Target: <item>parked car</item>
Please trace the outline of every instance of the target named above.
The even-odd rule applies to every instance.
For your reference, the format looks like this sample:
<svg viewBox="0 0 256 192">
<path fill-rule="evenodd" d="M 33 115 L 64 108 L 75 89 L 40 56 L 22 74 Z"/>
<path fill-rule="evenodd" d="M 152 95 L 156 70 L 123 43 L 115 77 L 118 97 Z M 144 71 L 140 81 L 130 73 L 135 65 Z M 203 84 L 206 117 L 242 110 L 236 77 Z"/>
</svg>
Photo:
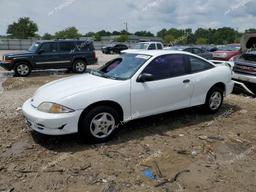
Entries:
<svg viewBox="0 0 256 192">
<path fill-rule="evenodd" d="M 234 58 L 234 67 L 233 69 L 234 73 L 233 78 L 235 81 L 236 88 L 253 96 L 256 96 L 256 33 L 251 33 L 253 34 L 245 34 L 241 39 L 242 54 L 241 55 Z"/>
<path fill-rule="evenodd" d="M 164 47 L 162 43 L 160 42 L 139 42 L 141 43 L 137 43 L 134 48 L 136 50 L 162 50 Z"/>
<path fill-rule="evenodd" d="M 110 45 L 103 47 L 102 47 L 101 51 L 102 49 L 102 53 L 107 54 L 114 54 L 112 53 L 120 54 L 121 52 L 122 51 L 128 49 L 128 46 L 124 44 L 119 44 L 113 45 L 114 44 Z"/>
<path fill-rule="evenodd" d="M 182 51 L 186 51 L 197 55 L 209 60 L 212 59 L 213 59 L 213 55 L 212 53 L 207 51 L 207 50 L 196 47 L 189 47 L 187 48 L 186 48 Z"/>
<path fill-rule="evenodd" d="M 15 53 L 11 53 L 3 55 L 2 61 L 0 62 L 0 66 L 7 70 L 14 70 L 16 76 L 28 76 L 32 70 L 47 69 L 56 69 L 67 68 L 77 73 L 82 73 L 86 71 L 86 66 L 90 64 L 96 64 L 97 60 L 93 44 L 92 42 L 75 40 L 55 40 L 53 41 L 38 41 L 34 42 L 30 48 L 26 51 Z"/>
<path fill-rule="evenodd" d="M 223 47 L 218 48 L 218 50 L 214 52 L 213 53 L 213 59 L 218 60 L 228 61 L 235 56 L 239 55 L 240 54 L 241 54 L 240 48 L 241 49 L 240 45 L 235 44 L 231 44 Z"/>
<path fill-rule="evenodd" d="M 111 138 L 121 123 L 135 119 L 158 114 L 179 109 L 202 105 L 205 111 L 209 113 L 216 113 L 220 108 L 223 101 L 223 97 L 231 93 L 233 88 L 233 82 L 231 79 L 231 72 L 230 68 L 224 65 L 217 66 L 205 59 L 187 52 L 175 51 L 138 51 L 131 54 L 123 54 L 119 57 L 109 62 L 98 70 L 92 70 L 88 73 L 51 82 L 38 89 L 34 95 L 23 104 L 22 109 L 24 115 L 27 123 L 32 129 L 38 132 L 49 135 L 61 135 L 73 133 L 78 133 L 89 141 L 98 142 L 103 142 Z"/>
</svg>

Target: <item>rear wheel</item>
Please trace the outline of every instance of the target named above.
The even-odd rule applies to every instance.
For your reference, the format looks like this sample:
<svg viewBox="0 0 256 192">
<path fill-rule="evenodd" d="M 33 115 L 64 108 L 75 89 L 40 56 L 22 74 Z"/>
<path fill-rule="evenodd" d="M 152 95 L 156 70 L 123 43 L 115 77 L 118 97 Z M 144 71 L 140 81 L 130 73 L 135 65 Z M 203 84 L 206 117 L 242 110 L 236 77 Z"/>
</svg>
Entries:
<svg viewBox="0 0 256 192">
<path fill-rule="evenodd" d="M 214 113 L 218 112 L 218 111 L 222 105 L 223 101 L 223 97 L 224 91 L 221 89 L 217 87 L 213 87 L 208 93 L 206 99 L 206 101 L 203 107 L 204 107 L 204 110 L 208 113 Z"/>
<path fill-rule="evenodd" d="M 119 116 L 116 110 L 111 107 L 107 106 L 98 106 L 91 110 L 86 114 L 81 117 L 81 123 L 79 129 L 79 133 L 81 137 L 85 140 L 90 142 L 97 143 L 104 142 L 112 138 L 118 127 L 119 121 Z"/>
<path fill-rule="evenodd" d="M 16 64 L 15 67 L 14 72 L 15 70 L 15 76 L 19 76 L 23 77 L 28 76 L 31 72 L 31 68 L 29 64 L 25 62 L 20 62 Z"/>
<path fill-rule="evenodd" d="M 77 60 L 75 61 L 74 61 L 72 70 L 74 71 L 72 72 L 79 73 L 84 73 L 86 70 L 87 66 L 85 61 L 81 60 Z"/>
</svg>

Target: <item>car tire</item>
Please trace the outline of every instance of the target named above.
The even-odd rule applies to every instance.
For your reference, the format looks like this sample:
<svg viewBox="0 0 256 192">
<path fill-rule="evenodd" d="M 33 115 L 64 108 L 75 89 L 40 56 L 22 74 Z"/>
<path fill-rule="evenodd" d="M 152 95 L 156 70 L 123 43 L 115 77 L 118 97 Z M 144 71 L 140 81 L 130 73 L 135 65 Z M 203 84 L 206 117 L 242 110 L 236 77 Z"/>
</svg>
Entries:
<svg viewBox="0 0 256 192">
<path fill-rule="evenodd" d="M 217 112 L 218 112 L 222 105 L 224 96 L 224 91 L 221 89 L 217 87 L 212 87 L 207 94 L 206 99 L 206 101 L 204 105 L 203 104 L 203 108 L 206 113 L 213 114 Z"/>
<path fill-rule="evenodd" d="M 113 137 L 117 130 L 120 124 L 120 119 L 118 114 L 116 110 L 111 107 L 107 106 L 99 106 L 94 108 L 87 113 L 81 116 L 80 120 L 79 129 L 79 135 L 82 140 L 91 143 L 100 143 L 105 142 L 109 140 Z"/>
<path fill-rule="evenodd" d="M 32 69 L 31 68 L 30 64 L 29 64 L 26 62 L 19 62 L 15 64 L 14 70 L 15 72 L 15 76 L 25 77 L 29 75 L 30 74 Z"/>
<path fill-rule="evenodd" d="M 75 73 L 84 73 L 86 71 L 87 65 L 85 61 L 81 60 L 76 60 L 73 62 L 72 71 Z"/>
</svg>

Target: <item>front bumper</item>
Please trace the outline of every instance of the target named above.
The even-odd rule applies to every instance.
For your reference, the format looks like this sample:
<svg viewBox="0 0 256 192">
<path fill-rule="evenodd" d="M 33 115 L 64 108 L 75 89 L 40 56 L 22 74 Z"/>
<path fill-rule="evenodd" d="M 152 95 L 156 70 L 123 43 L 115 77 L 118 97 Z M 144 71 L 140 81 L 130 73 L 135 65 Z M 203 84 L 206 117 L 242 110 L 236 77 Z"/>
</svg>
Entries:
<svg viewBox="0 0 256 192">
<path fill-rule="evenodd" d="M 78 131 L 78 126 L 79 118 L 82 112 L 81 110 L 70 113 L 55 114 L 47 113 L 39 111 L 31 105 L 31 99 L 29 99 L 23 104 L 22 109 L 22 111 L 26 121 L 27 125 L 33 130 L 40 133 L 47 135 L 64 135 L 68 134 L 77 133 Z"/>
<path fill-rule="evenodd" d="M 14 65 L 13 62 L 9 63 L 2 61 L 0 61 L 0 67 L 1 67 L 9 71 L 13 69 Z"/>
<path fill-rule="evenodd" d="M 235 83 L 235 87 L 239 90 L 245 91 L 247 93 L 253 96 L 256 96 L 256 76 L 252 75 L 242 74 L 238 73 L 234 73 L 232 77 L 232 79 L 233 79 Z"/>
</svg>

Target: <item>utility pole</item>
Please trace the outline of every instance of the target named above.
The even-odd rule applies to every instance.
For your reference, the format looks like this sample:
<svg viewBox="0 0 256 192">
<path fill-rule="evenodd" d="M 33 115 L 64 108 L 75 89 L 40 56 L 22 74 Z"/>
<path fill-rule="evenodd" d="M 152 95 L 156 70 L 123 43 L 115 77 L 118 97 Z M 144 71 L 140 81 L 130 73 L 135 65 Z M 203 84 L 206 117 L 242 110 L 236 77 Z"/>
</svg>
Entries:
<svg viewBox="0 0 256 192">
<path fill-rule="evenodd" d="M 124 22 L 125 28 L 125 29 L 128 35 L 128 22 Z"/>
</svg>

